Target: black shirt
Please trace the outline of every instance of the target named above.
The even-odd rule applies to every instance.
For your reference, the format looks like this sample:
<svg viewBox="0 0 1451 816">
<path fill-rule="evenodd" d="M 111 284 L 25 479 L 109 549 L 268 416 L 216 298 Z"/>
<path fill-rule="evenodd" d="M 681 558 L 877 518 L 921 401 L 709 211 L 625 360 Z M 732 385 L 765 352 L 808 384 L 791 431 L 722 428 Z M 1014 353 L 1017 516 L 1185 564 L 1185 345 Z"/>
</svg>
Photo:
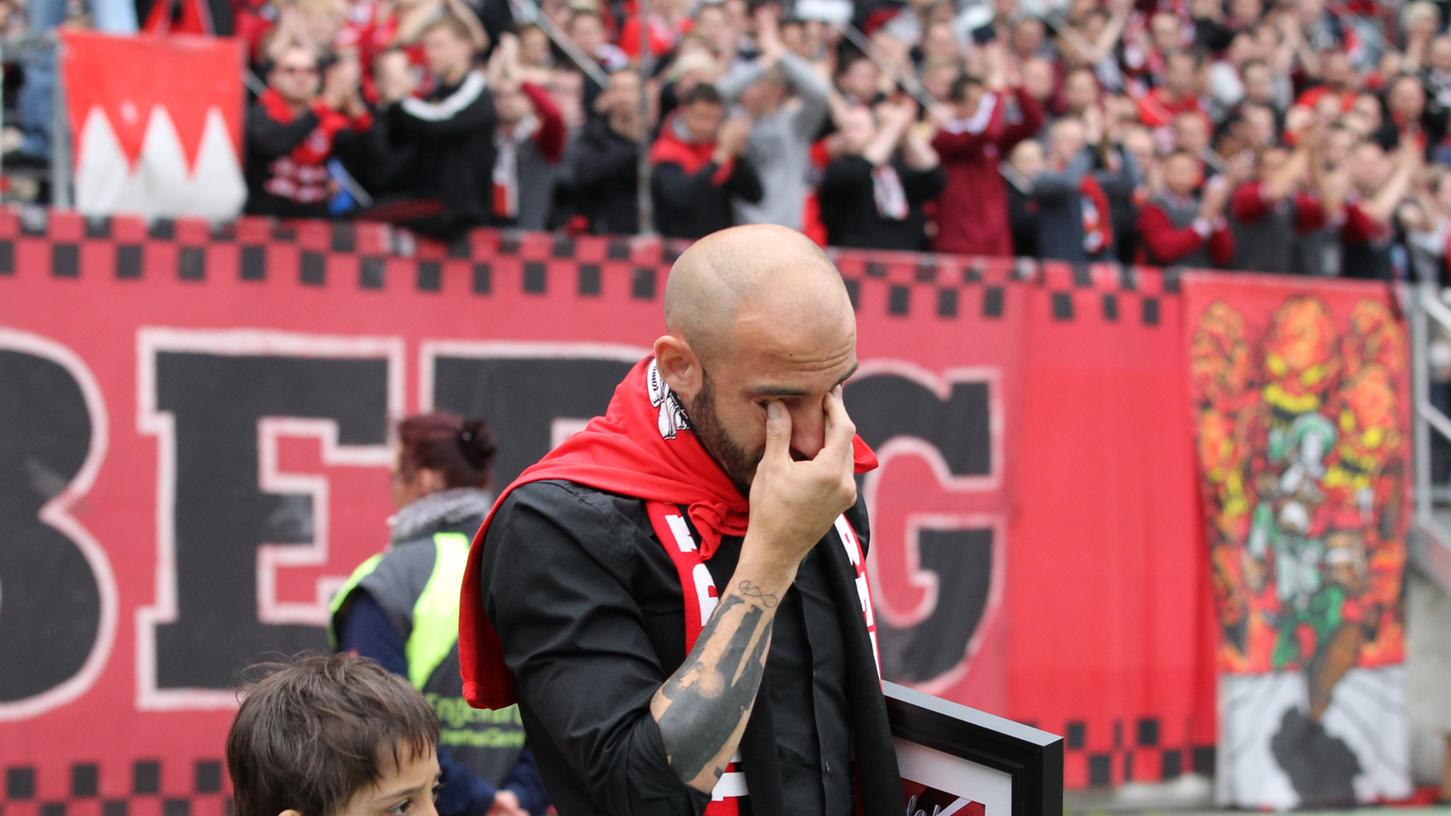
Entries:
<svg viewBox="0 0 1451 816">
<path fill-rule="evenodd" d="M 892 162 L 900 180 L 908 207 L 908 216 L 900 220 L 884 217 L 879 211 L 875 196 L 874 167 L 865 157 L 854 155 L 837 157 L 826 167 L 818 193 L 822 221 L 828 232 L 828 244 L 832 246 L 904 251 L 924 251 L 928 248 L 924 205 L 938 196 L 945 184 L 945 175 L 940 165 L 926 170 L 912 170 L 899 158 Z"/>
<path fill-rule="evenodd" d="M 506 664 L 516 678 L 521 715 L 544 782 L 561 816 L 588 814 L 700 814 L 710 799 L 682 783 L 668 764 L 659 730 L 648 709 L 653 694 L 684 660 L 684 617 L 680 582 L 670 557 L 654 536 L 643 502 L 563 482 L 546 480 L 516 488 L 495 514 L 484 545 L 481 581 L 486 611 L 500 634 Z M 853 810 L 852 741 L 841 618 L 833 605 L 825 547 L 838 545 L 830 534 L 808 557 L 776 615 L 771 648 L 753 719 L 765 712 L 773 727 L 786 813 L 848 815 Z M 726 538 L 708 565 L 718 587 L 726 587 L 739 555 L 740 538 Z M 857 529 L 865 547 L 866 526 L 859 510 Z"/>
<path fill-rule="evenodd" d="M 639 144 L 613 131 L 605 119 L 594 119 L 585 125 L 578 140 L 571 148 L 570 165 L 580 209 L 589 221 L 591 233 L 608 235 L 631 234 L 639 231 L 638 192 L 639 176 L 638 158 Z"/>
</svg>

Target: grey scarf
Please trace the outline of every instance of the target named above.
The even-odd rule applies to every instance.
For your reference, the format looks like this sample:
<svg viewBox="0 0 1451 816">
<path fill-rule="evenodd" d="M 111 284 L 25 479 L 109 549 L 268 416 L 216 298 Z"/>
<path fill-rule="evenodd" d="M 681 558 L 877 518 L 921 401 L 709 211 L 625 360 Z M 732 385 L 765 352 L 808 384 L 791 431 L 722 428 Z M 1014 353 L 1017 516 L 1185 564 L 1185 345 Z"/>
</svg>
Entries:
<svg viewBox="0 0 1451 816">
<path fill-rule="evenodd" d="M 408 504 L 389 520 L 391 527 L 391 543 L 395 545 L 427 536 L 446 529 L 458 527 L 472 520 L 479 524 L 490 510 L 494 498 L 492 492 L 474 488 L 456 488 L 428 494 Z"/>
</svg>

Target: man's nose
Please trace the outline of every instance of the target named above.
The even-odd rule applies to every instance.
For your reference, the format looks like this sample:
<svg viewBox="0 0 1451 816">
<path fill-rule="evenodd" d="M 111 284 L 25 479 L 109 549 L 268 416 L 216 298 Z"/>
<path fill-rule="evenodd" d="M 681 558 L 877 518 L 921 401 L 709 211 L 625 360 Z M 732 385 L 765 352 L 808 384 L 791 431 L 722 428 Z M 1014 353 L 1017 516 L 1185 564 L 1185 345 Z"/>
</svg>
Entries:
<svg viewBox="0 0 1451 816">
<path fill-rule="evenodd" d="M 791 449 L 797 456 L 807 459 L 813 459 L 824 446 L 825 419 L 819 405 L 792 414 L 792 430 Z"/>
</svg>

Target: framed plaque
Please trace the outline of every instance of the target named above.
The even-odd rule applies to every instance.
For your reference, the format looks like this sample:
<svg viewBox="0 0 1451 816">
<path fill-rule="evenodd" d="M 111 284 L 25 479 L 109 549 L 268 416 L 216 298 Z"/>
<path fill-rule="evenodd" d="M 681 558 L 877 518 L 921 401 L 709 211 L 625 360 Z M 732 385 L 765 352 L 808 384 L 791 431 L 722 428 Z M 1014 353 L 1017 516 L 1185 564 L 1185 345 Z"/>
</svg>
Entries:
<svg viewBox="0 0 1451 816">
<path fill-rule="evenodd" d="M 1060 816 L 1063 812 L 1063 739 L 1059 736 L 885 681 L 883 687 L 903 783 L 906 816 Z"/>
</svg>

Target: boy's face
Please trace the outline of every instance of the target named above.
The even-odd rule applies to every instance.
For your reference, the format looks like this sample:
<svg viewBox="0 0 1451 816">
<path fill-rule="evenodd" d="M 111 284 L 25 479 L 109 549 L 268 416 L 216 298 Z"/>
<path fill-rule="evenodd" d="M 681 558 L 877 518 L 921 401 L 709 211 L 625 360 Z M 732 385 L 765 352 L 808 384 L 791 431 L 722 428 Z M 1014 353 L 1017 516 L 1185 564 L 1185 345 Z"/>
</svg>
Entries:
<svg viewBox="0 0 1451 816">
<path fill-rule="evenodd" d="M 384 773 L 375 784 L 358 792 L 332 816 L 436 816 L 434 800 L 441 773 L 436 753 L 431 747 L 426 753 L 414 754 L 409 745 L 399 745 L 396 755 L 401 765 L 394 765 L 394 752 L 384 752 L 379 761 Z"/>
</svg>

